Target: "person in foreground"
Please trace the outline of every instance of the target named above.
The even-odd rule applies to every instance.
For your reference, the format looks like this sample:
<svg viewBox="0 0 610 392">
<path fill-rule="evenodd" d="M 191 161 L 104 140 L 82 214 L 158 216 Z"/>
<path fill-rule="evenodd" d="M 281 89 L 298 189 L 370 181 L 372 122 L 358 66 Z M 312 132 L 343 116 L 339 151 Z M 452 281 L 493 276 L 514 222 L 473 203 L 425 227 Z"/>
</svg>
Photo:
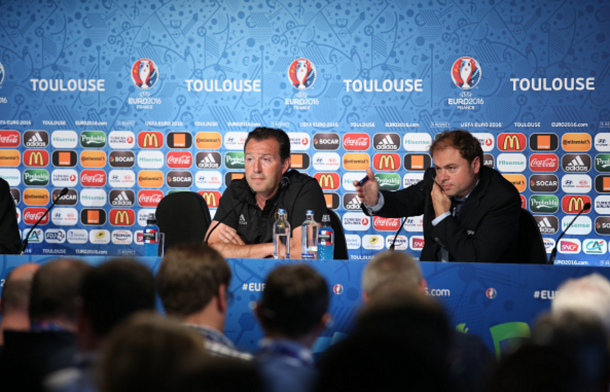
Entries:
<svg viewBox="0 0 610 392">
<path fill-rule="evenodd" d="M 479 141 L 464 129 L 439 133 L 430 147 L 434 167 L 425 171 L 423 180 L 403 190 L 393 192 L 380 190 L 372 169 L 367 169 L 368 181 L 361 186 L 354 183 L 365 214 L 397 218 L 423 215 L 424 234 L 425 244 L 421 254 L 421 261 L 447 261 L 516 263 L 517 249 L 518 223 L 520 212 L 520 197 L 515 187 L 496 170 L 483 166 L 483 153 Z"/>
<path fill-rule="evenodd" d="M 206 349 L 211 355 L 246 360 L 253 359 L 250 354 L 238 351 L 230 340 L 223 334 L 229 306 L 229 294 L 228 289 L 232 275 L 229 265 L 217 251 L 203 244 L 181 244 L 170 249 L 162 261 L 156 277 L 157 290 L 168 316 L 179 320 L 185 326 L 198 332 L 202 337 Z"/>
<path fill-rule="evenodd" d="M 21 241 L 16 212 L 15 202 L 11 194 L 9 184 L 4 179 L 0 178 L 0 254 L 19 254 L 21 246 Z"/>
<path fill-rule="evenodd" d="M 316 180 L 295 170 L 290 170 L 290 139 L 282 129 L 257 128 L 248 134 L 245 144 L 245 178 L 231 182 L 220 200 L 218 208 L 207 234 L 209 244 L 227 258 L 265 258 L 273 255 L 273 225 L 277 217 L 277 212 L 280 208 L 285 210 L 292 230 L 290 252 L 291 258 L 300 258 L 301 250 L 301 225 L 305 220 L 307 210 L 313 210 L 316 222 L 322 222 L 322 215 L 326 213 L 326 204 L 321 187 Z"/>
<path fill-rule="evenodd" d="M 317 375 L 311 348 L 317 337 L 325 329 L 330 317 L 327 311 L 329 303 L 329 292 L 326 280 L 307 264 L 293 264 L 278 267 L 271 272 L 267 278 L 261 301 L 257 304 L 256 314 L 264 332 L 264 337 L 259 344 L 260 350 L 255 359 L 267 392 L 304 392 L 313 390 Z"/>
</svg>

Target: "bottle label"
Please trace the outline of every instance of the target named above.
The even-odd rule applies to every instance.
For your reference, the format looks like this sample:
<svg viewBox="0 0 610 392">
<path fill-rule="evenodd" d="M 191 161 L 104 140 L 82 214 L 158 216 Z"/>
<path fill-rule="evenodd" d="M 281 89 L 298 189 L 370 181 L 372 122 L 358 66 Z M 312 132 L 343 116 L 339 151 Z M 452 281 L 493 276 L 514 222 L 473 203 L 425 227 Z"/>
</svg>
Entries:
<svg viewBox="0 0 610 392">
<path fill-rule="evenodd" d="M 143 233 L 143 241 L 146 243 L 158 243 L 158 233 L 155 229 L 154 231 L 148 231 Z"/>
<path fill-rule="evenodd" d="M 310 253 L 303 253 L 302 255 L 302 259 L 315 259 L 315 258 L 314 254 Z"/>
<path fill-rule="evenodd" d="M 333 245 L 334 243 L 334 233 L 332 230 L 322 229 L 319 231 L 318 238 L 318 245 Z"/>
</svg>

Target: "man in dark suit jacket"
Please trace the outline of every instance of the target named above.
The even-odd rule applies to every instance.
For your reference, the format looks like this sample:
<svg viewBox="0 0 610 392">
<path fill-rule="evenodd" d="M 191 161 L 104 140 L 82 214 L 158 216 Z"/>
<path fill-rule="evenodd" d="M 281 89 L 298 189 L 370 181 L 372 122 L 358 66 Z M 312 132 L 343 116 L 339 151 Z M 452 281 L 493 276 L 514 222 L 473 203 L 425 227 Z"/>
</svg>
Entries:
<svg viewBox="0 0 610 392">
<path fill-rule="evenodd" d="M 21 242 L 16 213 L 15 202 L 11 194 L 9 184 L 4 179 L 0 178 L 0 254 L 18 254 L 21 246 Z"/>
<path fill-rule="evenodd" d="M 516 263 L 518 224 L 521 203 L 517 189 L 497 171 L 483 166 L 483 154 L 479 141 L 466 131 L 457 130 L 440 133 L 429 149 L 435 166 L 426 171 L 422 181 L 403 190 L 393 192 L 381 191 L 371 169 L 367 169 L 368 180 L 364 185 L 356 187 L 358 196 L 363 204 L 363 209 L 367 215 L 378 215 L 384 217 L 404 217 L 424 215 L 424 232 L 425 244 L 421 254 L 421 261 L 505 262 Z"/>
</svg>

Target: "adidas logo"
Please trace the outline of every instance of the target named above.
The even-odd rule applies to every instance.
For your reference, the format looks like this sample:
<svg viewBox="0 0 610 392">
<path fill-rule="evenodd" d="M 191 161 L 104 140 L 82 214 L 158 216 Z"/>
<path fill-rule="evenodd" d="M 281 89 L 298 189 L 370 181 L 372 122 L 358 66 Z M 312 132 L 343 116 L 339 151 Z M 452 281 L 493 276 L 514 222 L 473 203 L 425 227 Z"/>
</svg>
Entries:
<svg viewBox="0 0 610 392">
<path fill-rule="evenodd" d="M 391 137 L 389 136 L 391 135 L 387 135 L 380 141 L 379 141 L 375 148 L 378 150 L 397 150 L 398 146 L 393 142 Z"/>
<path fill-rule="evenodd" d="M 577 155 L 572 161 L 568 163 L 564 169 L 567 172 L 585 172 L 589 170 L 589 168 L 587 164 L 583 161 L 580 155 Z"/>
<path fill-rule="evenodd" d="M 545 218 L 541 220 L 538 224 L 541 234 L 555 234 L 557 230 L 550 222 L 546 216 Z"/>
<path fill-rule="evenodd" d="M 345 207 L 346 210 L 360 210 L 360 202 L 358 197 L 356 196 L 349 201 Z"/>
<path fill-rule="evenodd" d="M 208 155 L 203 158 L 203 159 L 199 161 L 198 166 L 200 168 L 217 168 L 219 167 L 219 163 L 215 160 L 212 154 L 208 154 Z"/>
<path fill-rule="evenodd" d="M 46 147 L 46 143 L 37 131 L 26 143 L 26 147 Z"/>
<path fill-rule="evenodd" d="M 239 223 L 237 224 L 242 225 L 247 225 L 247 222 L 244 216 L 242 215 L 244 214 L 240 214 L 239 219 Z"/>
<path fill-rule="evenodd" d="M 123 191 L 115 197 L 111 204 L 113 206 L 132 206 L 134 201 L 130 200 L 130 199 L 124 191 Z"/>
</svg>

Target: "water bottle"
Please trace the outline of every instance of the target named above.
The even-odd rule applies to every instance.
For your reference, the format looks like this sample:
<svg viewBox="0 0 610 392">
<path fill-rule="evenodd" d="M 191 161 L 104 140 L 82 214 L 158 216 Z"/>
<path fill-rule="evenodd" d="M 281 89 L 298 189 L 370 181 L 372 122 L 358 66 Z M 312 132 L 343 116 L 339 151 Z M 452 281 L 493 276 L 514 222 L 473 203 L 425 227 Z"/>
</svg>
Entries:
<svg viewBox="0 0 610 392">
<path fill-rule="evenodd" d="M 144 230 L 143 236 L 145 256 L 158 257 L 159 239 L 159 235 L 160 231 L 156 220 L 155 214 L 151 213 L 147 220 L 147 224 Z"/>
<path fill-rule="evenodd" d="M 290 244 L 291 230 L 290 225 L 286 219 L 286 213 L 284 209 L 278 209 L 278 218 L 273 227 L 273 254 L 275 259 L 290 259 Z"/>
<path fill-rule="evenodd" d="M 333 259 L 334 251 L 334 231 L 331 226 L 330 219 L 330 215 L 323 215 L 322 224 L 319 230 L 318 235 L 318 259 L 324 259 L 328 260 Z"/>
<path fill-rule="evenodd" d="M 303 223 L 301 227 L 301 232 L 302 236 L 301 243 L 301 253 L 302 259 L 317 259 L 318 253 L 318 226 L 314 219 L 314 212 L 311 210 L 306 210 L 306 219 Z"/>
</svg>

